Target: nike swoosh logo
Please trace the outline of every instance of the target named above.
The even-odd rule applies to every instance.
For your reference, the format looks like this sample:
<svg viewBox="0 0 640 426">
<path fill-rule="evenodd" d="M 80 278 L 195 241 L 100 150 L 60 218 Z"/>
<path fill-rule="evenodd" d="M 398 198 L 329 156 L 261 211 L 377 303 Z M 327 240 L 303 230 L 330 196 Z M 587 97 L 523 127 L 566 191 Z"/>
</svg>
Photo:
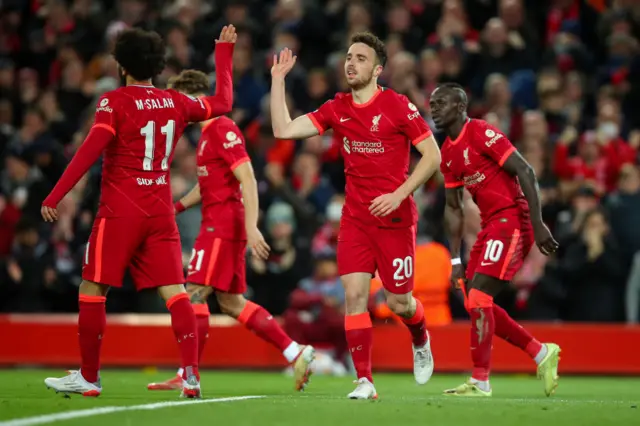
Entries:
<svg viewBox="0 0 640 426">
<path fill-rule="evenodd" d="M 342 122 L 340 123 L 348 121 L 352 118 L 340 118 L 340 122 Z"/>
<path fill-rule="evenodd" d="M 481 266 L 486 266 L 494 264 L 494 262 L 483 262 L 485 261 L 481 262 Z"/>
<path fill-rule="evenodd" d="M 446 163 L 447 167 L 449 167 L 451 165 L 452 161 L 450 161 Z"/>
<path fill-rule="evenodd" d="M 400 287 L 406 284 L 407 282 L 406 280 L 405 282 L 399 283 L 396 282 L 395 285 L 396 287 Z"/>
</svg>

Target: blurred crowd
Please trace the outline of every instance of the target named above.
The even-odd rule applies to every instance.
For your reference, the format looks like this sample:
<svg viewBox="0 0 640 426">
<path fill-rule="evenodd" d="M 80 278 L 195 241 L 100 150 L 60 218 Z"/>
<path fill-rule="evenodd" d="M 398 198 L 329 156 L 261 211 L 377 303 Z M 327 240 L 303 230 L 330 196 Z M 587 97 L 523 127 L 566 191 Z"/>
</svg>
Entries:
<svg viewBox="0 0 640 426">
<path fill-rule="evenodd" d="M 284 319 L 290 332 L 302 341 L 305 328 L 321 322 L 320 341 L 342 333 L 343 294 L 335 263 L 336 238 L 344 196 L 344 172 L 339 150 L 330 133 L 300 141 L 273 139 L 269 113 L 269 69 L 273 53 L 289 46 L 300 58 L 287 80 L 290 109 L 295 116 L 311 111 L 338 92 L 347 90 L 342 64 L 350 35 L 369 28 L 387 43 L 389 61 L 379 83 L 408 96 L 431 125 L 427 98 L 440 82 L 459 82 L 469 91 L 471 116 L 485 119 L 505 132 L 538 173 L 544 218 L 562 245 L 558 255 L 547 259 L 534 247 L 523 269 L 498 300 L 515 318 L 556 321 L 638 322 L 640 307 L 640 174 L 638 166 L 640 115 L 633 112 L 640 103 L 640 5 L 634 0 L 402 0 L 394 1 L 321 0 L 3 0 L 0 13 L 0 312 L 75 312 L 85 247 L 99 197 L 101 165 L 97 163 L 60 205 L 60 220 L 53 226 L 41 222 L 40 205 L 91 127 L 96 98 L 119 85 L 118 68 L 109 51 L 118 32 L 133 25 L 160 32 L 167 42 L 168 65 L 155 83 L 159 88 L 184 68 L 196 68 L 210 73 L 214 87 L 213 41 L 227 22 L 235 25 L 240 33 L 234 55 L 235 105 L 230 117 L 243 129 L 259 184 L 262 228 L 273 250 L 269 260 L 248 259 L 249 297 Z M 421 251 L 415 265 L 417 291 L 438 324 L 466 315 L 458 296 L 447 284 L 450 268 L 443 225 L 444 191 L 439 175 L 414 194 L 420 210 L 418 243 Z M 194 149 L 200 131 L 194 125 L 177 145 L 171 176 L 172 190 L 177 199 L 197 182 Z M 108 312 L 164 312 L 164 306 L 155 293 L 136 293 L 128 278 L 124 287 L 110 292 Z M 177 217 L 187 265 L 200 222 L 200 210 L 190 209 Z M 467 198 L 465 247 L 471 247 L 480 224 L 477 207 Z M 374 278 L 370 307 L 377 317 L 390 319 L 380 302 L 380 287 Z"/>
</svg>

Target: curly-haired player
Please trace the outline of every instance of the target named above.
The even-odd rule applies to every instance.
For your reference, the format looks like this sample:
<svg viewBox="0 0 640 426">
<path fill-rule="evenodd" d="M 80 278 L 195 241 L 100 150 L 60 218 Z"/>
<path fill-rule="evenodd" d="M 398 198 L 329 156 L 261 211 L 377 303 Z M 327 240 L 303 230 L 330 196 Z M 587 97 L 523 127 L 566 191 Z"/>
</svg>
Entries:
<svg viewBox="0 0 640 426">
<path fill-rule="evenodd" d="M 94 125 L 55 187 L 42 204 L 42 217 L 49 222 L 57 220 L 57 205 L 104 152 L 100 205 L 86 249 L 81 284 L 79 290 L 79 339 L 81 358 L 81 369 L 61 378 L 46 378 L 45 385 L 59 392 L 98 396 L 102 391 L 99 375 L 101 344 L 106 325 L 105 302 L 109 287 L 121 287 L 124 272 L 128 267 L 138 290 L 156 287 L 171 313 L 172 325 L 185 369 L 183 375 L 183 397 L 200 398 L 196 321 L 193 309 L 184 287 L 180 241 L 175 219 L 169 179 L 169 170 L 175 145 L 188 123 L 203 121 L 229 112 L 232 107 L 232 54 L 237 35 L 232 25 L 222 30 L 215 52 L 218 83 L 215 96 L 197 99 L 173 90 L 161 90 L 152 86 L 152 79 L 165 69 L 165 45 L 159 34 L 138 29 L 127 30 L 119 34 L 114 52 L 125 86 L 101 96 L 96 109 Z"/>
</svg>

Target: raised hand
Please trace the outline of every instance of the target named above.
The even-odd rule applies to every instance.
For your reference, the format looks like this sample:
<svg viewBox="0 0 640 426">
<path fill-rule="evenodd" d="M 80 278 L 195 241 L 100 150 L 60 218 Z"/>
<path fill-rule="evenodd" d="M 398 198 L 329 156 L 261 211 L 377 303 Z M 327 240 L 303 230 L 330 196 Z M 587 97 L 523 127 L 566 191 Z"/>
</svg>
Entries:
<svg viewBox="0 0 640 426">
<path fill-rule="evenodd" d="M 272 78 L 279 78 L 284 79 L 294 66 L 296 62 L 296 57 L 290 49 L 286 48 L 281 51 L 279 55 L 274 54 L 273 59 L 273 64 L 271 70 Z"/>
<path fill-rule="evenodd" d="M 215 40 L 216 43 L 236 43 L 237 39 L 237 35 L 235 27 L 232 25 L 227 25 L 229 26 L 224 26 L 221 31 L 219 39 Z"/>
</svg>

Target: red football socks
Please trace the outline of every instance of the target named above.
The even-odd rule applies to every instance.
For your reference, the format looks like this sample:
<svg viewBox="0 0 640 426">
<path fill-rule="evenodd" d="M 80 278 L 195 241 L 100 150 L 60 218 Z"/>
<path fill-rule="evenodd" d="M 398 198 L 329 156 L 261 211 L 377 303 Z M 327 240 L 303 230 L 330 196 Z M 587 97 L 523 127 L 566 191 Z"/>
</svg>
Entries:
<svg viewBox="0 0 640 426">
<path fill-rule="evenodd" d="M 100 354 L 102 339 L 106 326 L 106 315 L 105 306 L 106 298 L 103 296 L 89 296 L 80 294 L 79 297 L 79 308 L 78 327 L 79 341 L 81 356 L 81 372 L 84 379 L 93 384 L 98 381 L 98 374 L 100 367 Z"/>
<path fill-rule="evenodd" d="M 489 295 L 473 288 L 469 293 L 469 311 L 471 318 L 470 340 L 473 365 L 472 379 L 482 382 L 486 382 L 489 378 L 492 346 L 492 340 L 495 330 L 495 324 L 493 306 L 493 298 Z"/>
<path fill-rule="evenodd" d="M 495 334 L 506 341 L 526 352 L 531 358 L 535 358 L 542 348 L 542 344 L 537 340 L 525 329 L 508 315 L 506 311 L 500 307 L 494 304 L 493 307 L 493 313 L 495 321 Z"/>
<path fill-rule="evenodd" d="M 195 314 L 198 340 L 198 364 L 200 364 L 202 357 L 203 352 L 209 336 L 209 323 L 210 313 L 208 305 L 206 304 L 196 304 L 192 305 Z"/>
<path fill-rule="evenodd" d="M 285 332 L 269 312 L 262 307 L 250 301 L 247 300 L 244 308 L 237 319 L 241 323 L 259 337 L 276 347 L 284 353 L 294 342 Z M 298 355 L 297 352 L 294 357 Z M 292 361 L 292 359 L 287 360 Z"/>
<path fill-rule="evenodd" d="M 410 318 L 402 318 L 403 322 L 408 328 L 412 336 L 412 342 L 415 347 L 423 347 L 427 342 L 428 336 L 427 338 L 426 320 L 425 322 L 424 309 L 422 303 L 418 300 L 414 298 L 416 305 L 416 309 L 414 315 Z"/>
<path fill-rule="evenodd" d="M 352 357 L 357 374 L 357 379 L 366 378 L 373 383 L 372 374 L 372 366 L 371 357 L 373 342 L 373 332 L 371 319 L 369 313 L 365 312 L 360 314 L 345 316 L 345 327 L 347 343 Z"/>
<path fill-rule="evenodd" d="M 195 314 L 187 293 L 181 293 L 172 297 L 166 301 L 166 305 L 171 315 L 172 328 L 178 344 L 181 357 L 181 365 L 186 368 L 182 378 L 186 379 L 191 375 L 195 375 L 199 380 L 198 363 L 198 340 Z"/>
</svg>

